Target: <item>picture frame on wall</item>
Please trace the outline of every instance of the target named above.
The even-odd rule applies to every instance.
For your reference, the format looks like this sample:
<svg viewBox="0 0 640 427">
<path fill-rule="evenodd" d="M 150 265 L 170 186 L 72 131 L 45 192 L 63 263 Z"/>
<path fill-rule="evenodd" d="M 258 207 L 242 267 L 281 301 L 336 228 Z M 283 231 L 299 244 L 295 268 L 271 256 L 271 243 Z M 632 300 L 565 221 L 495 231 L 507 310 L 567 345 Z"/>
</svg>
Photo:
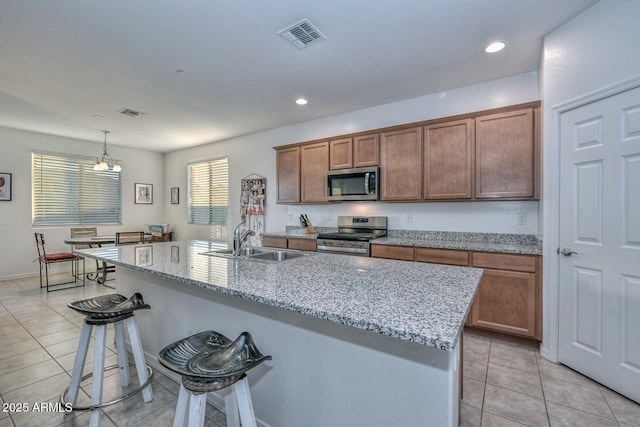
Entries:
<svg viewBox="0 0 640 427">
<path fill-rule="evenodd" d="M 0 173 L 0 201 L 12 201 L 12 173 Z"/>
<path fill-rule="evenodd" d="M 153 204 L 153 185 L 151 184 L 135 183 L 135 204 Z"/>
<path fill-rule="evenodd" d="M 177 187 L 172 187 L 170 191 L 170 196 L 171 204 L 179 204 L 179 188 Z"/>
</svg>

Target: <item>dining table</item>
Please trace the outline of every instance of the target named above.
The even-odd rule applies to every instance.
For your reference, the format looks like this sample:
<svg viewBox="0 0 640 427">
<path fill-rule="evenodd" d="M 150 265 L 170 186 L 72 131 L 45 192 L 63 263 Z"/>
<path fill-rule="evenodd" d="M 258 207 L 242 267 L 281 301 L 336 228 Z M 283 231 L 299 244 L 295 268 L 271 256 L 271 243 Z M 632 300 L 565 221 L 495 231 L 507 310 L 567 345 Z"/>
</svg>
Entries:
<svg viewBox="0 0 640 427">
<path fill-rule="evenodd" d="M 74 247 L 77 245 L 86 246 L 93 248 L 102 247 L 103 245 L 114 244 L 116 239 L 115 235 L 103 235 L 101 236 L 91 236 L 69 237 L 65 238 L 64 242 L 73 246 Z M 96 273 L 87 273 L 86 276 L 88 280 L 95 280 L 99 284 L 104 284 L 106 280 L 107 274 L 111 269 L 112 272 L 115 266 L 109 266 L 106 261 L 101 261 L 101 267 L 97 268 Z"/>
</svg>

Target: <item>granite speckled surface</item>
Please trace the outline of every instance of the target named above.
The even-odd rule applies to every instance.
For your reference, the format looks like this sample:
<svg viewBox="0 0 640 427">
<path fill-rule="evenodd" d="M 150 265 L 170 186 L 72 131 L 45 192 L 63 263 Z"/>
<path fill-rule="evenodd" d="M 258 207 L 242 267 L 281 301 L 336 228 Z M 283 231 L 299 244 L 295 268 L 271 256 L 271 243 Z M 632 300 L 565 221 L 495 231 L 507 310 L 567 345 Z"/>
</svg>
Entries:
<svg viewBox="0 0 640 427">
<path fill-rule="evenodd" d="M 440 265 L 307 252 L 301 257 L 279 262 L 253 261 L 203 255 L 208 250 L 226 248 L 226 244 L 196 240 L 131 246 L 119 246 L 77 250 L 79 254 L 127 267 L 160 277 L 171 279 L 186 286 L 196 286 L 369 331 L 452 352 L 455 347 L 482 275 L 483 269 Z"/>
<path fill-rule="evenodd" d="M 487 233 L 457 232 L 425 231 L 417 230 L 389 230 L 387 237 L 375 239 L 372 243 L 384 245 L 405 246 L 487 252 L 532 255 L 542 255 L 542 241 L 537 235 L 513 234 Z M 318 235 L 312 234 L 303 234 L 301 227 L 287 226 L 287 231 L 278 233 L 265 233 L 265 235 L 276 237 L 306 238 L 313 239 Z M 316 227 L 317 232 L 328 232 L 337 231 L 337 229 Z"/>
</svg>

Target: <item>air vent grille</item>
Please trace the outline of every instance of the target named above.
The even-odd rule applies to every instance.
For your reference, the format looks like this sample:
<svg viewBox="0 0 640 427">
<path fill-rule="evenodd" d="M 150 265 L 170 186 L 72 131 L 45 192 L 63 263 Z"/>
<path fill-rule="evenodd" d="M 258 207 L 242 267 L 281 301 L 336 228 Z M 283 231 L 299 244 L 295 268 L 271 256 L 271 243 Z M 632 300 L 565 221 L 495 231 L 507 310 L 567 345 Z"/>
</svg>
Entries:
<svg viewBox="0 0 640 427">
<path fill-rule="evenodd" d="M 130 109 L 125 107 L 117 111 L 122 114 L 130 117 L 139 118 L 145 115 L 146 115 L 146 113 Z"/>
<path fill-rule="evenodd" d="M 302 49 L 326 40 L 326 37 L 307 20 L 304 19 L 280 31 L 277 33 L 290 42 L 299 49 Z"/>
</svg>

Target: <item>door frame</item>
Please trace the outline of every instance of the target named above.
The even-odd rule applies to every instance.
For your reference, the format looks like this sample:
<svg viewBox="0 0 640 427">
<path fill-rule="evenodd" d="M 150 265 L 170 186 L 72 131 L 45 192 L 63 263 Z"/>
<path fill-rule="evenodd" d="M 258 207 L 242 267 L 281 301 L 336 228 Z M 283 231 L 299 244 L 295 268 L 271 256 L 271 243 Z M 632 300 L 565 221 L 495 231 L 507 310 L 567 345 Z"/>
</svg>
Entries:
<svg viewBox="0 0 640 427">
<path fill-rule="evenodd" d="M 580 96 L 553 106 L 544 115 L 550 131 L 543 133 L 543 188 L 542 207 L 543 253 L 543 273 L 542 318 L 543 340 L 540 346 L 540 353 L 542 357 L 557 363 L 559 359 L 559 286 L 560 278 L 559 257 L 558 252 L 560 236 L 560 178 L 561 152 L 560 148 L 561 132 L 561 115 L 566 112 L 640 86 L 640 75 L 634 77 Z M 550 142 L 544 141 L 548 137 Z"/>
</svg>

